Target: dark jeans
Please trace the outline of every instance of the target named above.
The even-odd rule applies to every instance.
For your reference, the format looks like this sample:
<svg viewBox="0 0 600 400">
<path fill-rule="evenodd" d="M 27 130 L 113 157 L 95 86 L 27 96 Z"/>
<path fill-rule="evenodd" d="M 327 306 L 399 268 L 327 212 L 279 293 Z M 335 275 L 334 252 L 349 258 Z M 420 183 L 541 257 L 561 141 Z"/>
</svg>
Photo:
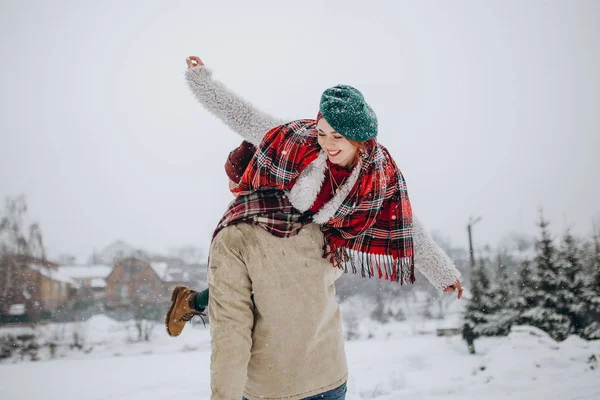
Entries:
<svg viewBox="0 0 600 400">
<path fill-rule="evenodd" d="M 347 388 L 346 382 L 339 387 L 332 390 L 303 399 L 301 400 L 345 400 L 346 396 Z M 244 396 L 242 400 L 247 400 Z"/>
</svg>

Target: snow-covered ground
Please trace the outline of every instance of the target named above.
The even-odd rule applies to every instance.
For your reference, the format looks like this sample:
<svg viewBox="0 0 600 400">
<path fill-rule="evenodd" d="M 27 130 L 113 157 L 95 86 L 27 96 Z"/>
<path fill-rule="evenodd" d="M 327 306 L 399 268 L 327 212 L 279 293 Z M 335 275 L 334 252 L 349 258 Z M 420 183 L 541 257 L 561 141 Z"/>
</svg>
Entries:
<svg viewBox="0 0 600 400">
<path fill-rule="evenodd" d="M 360 321 L 361 331 L 371 337 L 346 342 L 350 372 L 347 400 L 370 399 L 390 400 L 403 399 L 554 399 L 567 400 L 600 399 L 600 341 L 587 342 L 573 336 L 558 344 L 544 333 L 532 327 L 515 327 L 508 337 L 476 340 L 477 355 L 469 355 L 465 344 L 459 336 L 438 337 L 434 334 L 435 322 L 422 323 L 413 321 L 396 322 L 382 325 L 369 321 Z M 31 400 L 54 398 L 63 400 L 100 399 L 209 399 L 209 330 L 198 323 L 188 327 L 179 338 L 169 338 L 160 325 L 155 328 L 151 342 L 140 343 L 132 341 L 136 334 L 132 323 L 118 323 L 104 316 L 96 316 L 85 323 L 69 325 L 50 325 L 38 330 L 46 339 L 50 337 L 69 339 L 74 330 L 84 338 L 84 351 L 57 350 L 56 360 L 48 360 L 49 353 L 40 352 L 41 362 L 17 362 L 13 359 L 0 365 L 0 400 L 22 399 Z M 24 329 L 1 329 L 0 334 L 23 332 Z"/>
</svg>

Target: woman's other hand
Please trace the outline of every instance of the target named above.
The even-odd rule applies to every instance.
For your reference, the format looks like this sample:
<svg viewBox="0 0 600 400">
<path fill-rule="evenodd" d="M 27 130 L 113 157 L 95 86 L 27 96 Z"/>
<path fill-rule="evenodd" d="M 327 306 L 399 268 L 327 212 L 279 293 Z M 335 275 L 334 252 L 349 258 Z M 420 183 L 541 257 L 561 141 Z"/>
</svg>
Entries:
<svg viewBox="0 0 600 400">
<path fill-rule="evenodd" d="M 444 292 L 455 292 L 457 289 L 458 291 L 458 299 L 461 299 L 463 293 L 463 289 L 460 280 L 456 280 L 452 285 L 450 285 L 443 289 Z"/>
<path fill-rule="evenodd" d="M 190 68 L 198 66 L 203 66 L 204 64 L 200 58 L 196 56 L 188 56 L 190 57 L 186 58 L 186 63 L 189 69 Z"/>
</svg>

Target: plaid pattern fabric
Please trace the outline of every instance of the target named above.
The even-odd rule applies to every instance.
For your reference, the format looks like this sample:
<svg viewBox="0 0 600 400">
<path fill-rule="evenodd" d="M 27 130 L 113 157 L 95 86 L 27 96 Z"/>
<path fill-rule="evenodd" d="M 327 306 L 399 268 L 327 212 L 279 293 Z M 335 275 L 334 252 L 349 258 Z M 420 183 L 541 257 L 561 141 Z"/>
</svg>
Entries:
<svg viewBox="0 0 600 400">
<path fill-rule="evenodd" d="M 301 213 L 292 206 L 284 192 L 280 190 L 259 190 L 248 194 L 240 195 L 231 202 L 225 214 L 219 223 L 213 237 L 223 228 L 227 226 L 242 222 L 255 224 L 260 226 L 275 236 L 283 238 L 296 235 L 304 225 L 311 222 L 310 217 Z"/>
<path fill-rule="evenodd" d="M 331 257 L 334 265 L 350 266 L 355 274 L 359 269 L 362 276 L 375 276 L 405 283 L 414 283 L 414 254 L 412 236 L 412 211 L 405 180 L 385 147 L 379 144 L 369 150 L 368 157 L 363 158 L 363 165 L 356 189 L 351 192 L 334 217 L 322 229 L 329 241 L 329 250 L 327 254 Z"/>
<path fill-rule="evenodd" d="M 412 240 L 412 212 L 404 178 L 387 150 L 374 141 L 368 141 L 365 153 L 361 154 L 359 179 L 332 219 L 321 227 L 326 239 L 325 254 L 335 266 L 366 276 L 375 276 L 405 283 L 414 283 L 414 254 Z M 298 120 L 272 129 L 267 133 L 243 175 L 236 191 L 241 196 L 232 203 L 216 231 L 232 223 L 248 221 L 262 221 L 262 226 L 278 236 L 285 237 L 297 233 L 303 224 L 309 221 L 293 208 L 284 194 L 292 188 L 302 171 L 318 156 L 320 149 L 317 139 L 316 120 Z"/>
</svg>

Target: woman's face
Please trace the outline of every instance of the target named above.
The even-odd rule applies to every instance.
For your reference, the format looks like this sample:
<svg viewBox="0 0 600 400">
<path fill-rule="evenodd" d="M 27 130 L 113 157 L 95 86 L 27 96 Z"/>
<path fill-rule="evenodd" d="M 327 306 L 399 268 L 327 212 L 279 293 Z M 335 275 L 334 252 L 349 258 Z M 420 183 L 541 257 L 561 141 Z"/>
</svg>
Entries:
<svg viewBox="0 0 600 400">
<path fill-rule="evenodd" d="M 327 154 L 329 161 L 342 167 L 348 167 L 353 163 L 358 149 L 346 138 L 335 131 L 327 122 L 324 118 L 320 118 L 317 124 L 318 134 L 318 142 L 321 147 Z"/>
</svg>

